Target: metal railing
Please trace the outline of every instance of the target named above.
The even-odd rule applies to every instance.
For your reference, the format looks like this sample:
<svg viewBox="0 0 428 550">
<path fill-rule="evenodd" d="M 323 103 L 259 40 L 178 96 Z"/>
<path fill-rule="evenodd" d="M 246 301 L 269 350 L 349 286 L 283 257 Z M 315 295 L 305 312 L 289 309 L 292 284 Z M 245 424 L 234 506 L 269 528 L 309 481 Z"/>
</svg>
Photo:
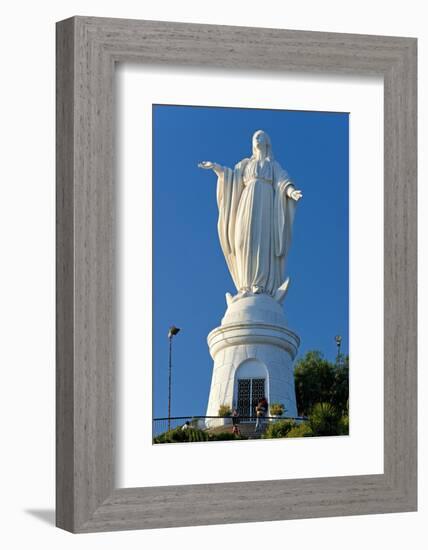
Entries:
<svg viewBox="0 0 428 550">
<path fill-rule="evenodd" d="M 171 430 L 181 427 L 188 423 L 189 427 L 194 428 L 216 430 L 224 427 L 226 430 L 236 424 L 240 426 L 241 432 L 247 424 L 250 430 L 254 431 L 254 425 L 257 420 L 257 416 L 240 416 L 234 417 L 230 416 L 226 417 L 214 416 L 182 416 L 174 417 L 154 418 L 152 423 L 153 427 L 152 429 L 153 437 L 168 431 L 168 424 Z M 282 415 L 284 416 L 267 416 L 261 417 L 261 422 L 266 425 L 271 422 L 275 422 L 281 420 L 292 420 L 299 422 L 306 420 L 306 417 L 295 417 Z"/>
</svg>

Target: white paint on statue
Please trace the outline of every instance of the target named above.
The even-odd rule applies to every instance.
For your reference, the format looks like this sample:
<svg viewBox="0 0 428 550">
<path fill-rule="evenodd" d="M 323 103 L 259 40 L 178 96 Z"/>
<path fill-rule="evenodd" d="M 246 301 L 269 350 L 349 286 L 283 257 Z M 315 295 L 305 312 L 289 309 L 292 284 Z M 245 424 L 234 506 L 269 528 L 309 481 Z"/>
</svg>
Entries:
<svg viewBox="0 0 428 550">
<path fill-rule="evenodd" d="M 295 188 L 286 171 L 274 160 L 270 138 L 265 132 L 259 130 L 253 135 L 252 144 L 253 153 L 251 157 L 242 160 L 232 169 L 206 160 L 198 165 L 202 168 L 211 169 L 217 174 L 217 202 L 219 210 L 218 229 L 220 243 L 232 278 L 238 292 L 234 297 L 226 293 L 228 308 L 220 326 L 212 331 L 208 337 L 210 352 L 214 360 L 214 367 L 207 416 L 217 416 L 220 405 L 240 408 L 240 412 L 247 410 L 251 414 L 251 403 L 245 404 L 251 397 L 253 380 L 264 380 L 264 393 L 270 403 L 279 402 L 284 404 L 287 416 L 297 416 L 293 371 L 293 363 L 299 344 L 299 337 L 287 328 L 285 317 L 281 305 L 288 288 L 289 279 L 284 279 L 285 264 L 291 241 L 296 202 L 302 197 L 301 192 Z M 240 380 L 248 380 L 246 388 L 250 388 L 250 397 L 240 395 Z"/>
<path fill-rule="evenodd" d="M 295 189 L 286 171 L 274 160 L 270 138 L 265 132 L 260 130 L 254 133 L 252 142 L 253 148 L 253 155 L 238 162 L 233 170 L 208 161 L 198 164 L 202 168 L 214 170 L 218 177 L 217 188 L 217 202 L 219 210 L 218 233 L 224 256 L 238 293 L 235 299 L 251 294 L 266 293 L 275 297 L 278 301 L 282 301 L 289 282 L 284 280 L 285 261 L 291 244 L 295 205 L 302 195 L 300 191 Z"/>
</svg>

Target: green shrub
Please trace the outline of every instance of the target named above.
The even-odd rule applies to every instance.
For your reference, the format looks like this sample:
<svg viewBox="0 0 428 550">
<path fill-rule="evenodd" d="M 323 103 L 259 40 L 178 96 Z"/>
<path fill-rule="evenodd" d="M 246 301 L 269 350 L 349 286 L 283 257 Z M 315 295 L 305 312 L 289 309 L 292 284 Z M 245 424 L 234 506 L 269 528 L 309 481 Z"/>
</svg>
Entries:
<svg viewBox="0 0 428 550">
<path fill-rule="evenodd" d="M 296 423 L 294 421 L 285 419 L 274 422 L 270 423 L 267 427 L 262 437 L 266 439 L 277 438 L 285 438 L 291 429 L 295 427 Z"/>
<path fill-rule="evenodd" d="M 281 403 L 272 403 L 270 406 L 270 414 L 273 416 L 282 416 L 282 415 L 284 412 L 284 405 Z"/>
<path fill-rule="evenodd" d="M 153 443 L 157 444 L 160 443 L 172 443 L 191 442 L 208 441 L 208 435 L 205 431 L 195 428 L 189 428 L 183 431 L 181 426 L 171 430 L 163 433 L 153 438 Z"/>
<path fill-rule="evenodd" d="M 347 356 L 343 358 L 343 362 L 340 366 L 327 361 L 319 351 L 309 351 L 303 358 L 298 361 L 294 372 L 297 406 L 300 415 L 308 415 L 315 404 L 323 402 L 332 404 L 342 414 L 346 414 L 349 391 L 349 359 Z"/>
<path fill-rule="evenodd" d="M 180 428 L 182 427 L 177 427 L 177 428 L 170 430 L 159 435 L 153 438 L 153 443 L 168 443 L 183 442 L 186 440 L 186 436 L 185 431 Z"/>
<path fill-rule="evenodd" d="M 297 425 L 290 430 L 285 437 L 290 438 L 310 437 L 314 435 L 312 431 L 312 430 L 307 422 L 302 422 L 301 424 Z"/>
<path fill-rule="evenodd" d="M 234 434 L 230 432 L 219 432 L 221 433 L 216 433 L 210 434 L 209 439 L 211 441 L 225 441 L 239 439 L 243 439 L 243 438 Z"/>
<path fill-rule="evenodd" d="M 198 442 L 207 441 L 209 438 L 207 432 L 197 428 L 190 428 L 192 429 L 185 430 L 187 437 L 187 441 L 192 442 Z"/>
<path fill-rule="evenodd" d="M 311 410 L 308 421 L 310 427 L 314 436 L 325 436 L 340 435 L 339 421 L 340 417 L 335 407 L 329 403 L 317 403 Z"/>
<path fill-rule="evenodd" d="M 320 352 L 316 351 L 311 351 L 298 361 L 294 372 L 297 406 L 300 415 L 308 415 L 313 406 L 319 402 L 331 402 L 331 390 L 334 384 L 335 374 L 334 365 L 326 360 Z"/>
<path fill-rule="evenodd" d="M 170 443 L 168 431 L 164 433 L 158 435 L 153 438 L 153 443 L 155 444 L 166 443 Z"/>
<path fill-rule="evenodd" d="M 221 417 L 230 417 L 232 413 L 230 406 L 226 405 L 221 405 L 219 408 L 218 412 L 218 416 Z"/>
<path fill-rule="evenodd" d="M 349 372 L 348 359 L 346 356 L 344 366 L 336 367 L 335 372 L 335 378 L 334 383 L 332 389 L 332 393 L 330 401 L 336 408 L 341 414 L 347 414 L 348 410 L 349 384 Z"/>
<path fill-rule="evenodd" d="M 349 435 L 349 416 L 347 415 L 345 415 L 341 417 L 339 421 L 339 431 L 340 435 Z"/>
</svg>

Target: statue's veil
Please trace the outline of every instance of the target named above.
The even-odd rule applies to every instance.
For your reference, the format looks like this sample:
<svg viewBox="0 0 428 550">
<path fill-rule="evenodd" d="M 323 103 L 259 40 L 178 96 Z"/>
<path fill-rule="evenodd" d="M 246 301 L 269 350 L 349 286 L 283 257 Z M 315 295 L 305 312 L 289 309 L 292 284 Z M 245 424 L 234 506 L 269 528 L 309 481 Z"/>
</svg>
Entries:
<svg viewBox="0 0 428 550">
<path fill-rule="evenodd" d="M 272 143 L 270 137 L 265 131 L 261 130 L 257 130 L 253 135 L 253 139 L 255 134 L 262 133 L 265 135 L 266 141 L 266 158 L 267 158 L 272 161 L 274 160 L 274 157 L 272 149 Z M 252 146 L 252 158 L 256 158 L 256 152 L 254 146 Z"/>
</svg>

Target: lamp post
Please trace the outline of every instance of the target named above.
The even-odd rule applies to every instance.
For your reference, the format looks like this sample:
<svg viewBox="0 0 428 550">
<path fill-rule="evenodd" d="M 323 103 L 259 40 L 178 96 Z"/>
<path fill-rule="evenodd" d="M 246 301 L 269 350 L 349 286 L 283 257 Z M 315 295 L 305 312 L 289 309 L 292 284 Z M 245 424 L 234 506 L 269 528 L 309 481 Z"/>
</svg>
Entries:
<svg viewBox="0 0 428 550">
<path fill-rule="evenodd" d="M 173 337 L 179 333 L 180 330 L 181 329 L 173 325 L 169 329 L 168 333 L 169 345 L 169 363 L 168 386 L 168 431 L 170 431 L 170 427 L 171 423 L 170 421 L 171 417 L 171 386 L 172 364 L 172 343 Z"/>
<path fill-rule="evenodd" d="M 340 362 L 341 352 L 341 346 L 342 338 L 340 335 L 336 335 L 335 337 L 335 341 L 337 346 L 337 353 L 336 362 L 336 366 L 338 366 Z"/>
</svg>

